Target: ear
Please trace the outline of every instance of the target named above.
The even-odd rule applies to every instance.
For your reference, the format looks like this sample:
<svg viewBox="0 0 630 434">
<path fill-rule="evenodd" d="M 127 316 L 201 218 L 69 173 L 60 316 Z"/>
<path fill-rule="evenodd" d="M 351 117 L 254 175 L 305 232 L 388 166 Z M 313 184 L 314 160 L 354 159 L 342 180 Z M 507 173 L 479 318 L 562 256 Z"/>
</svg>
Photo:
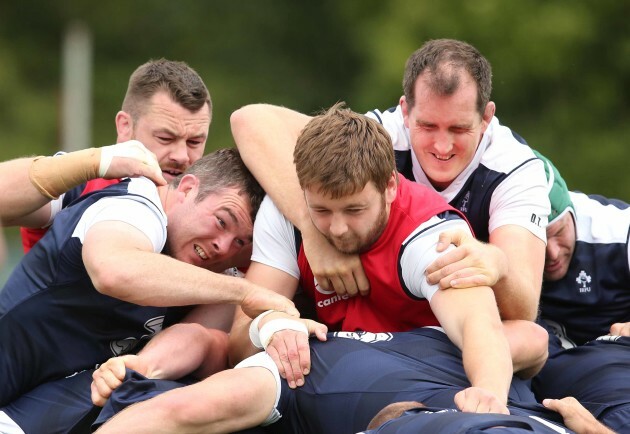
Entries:
<svg viewBox="0 0 630 434">
<path fill-rule="evenodd" d="M 385 200 L 388 205 L 392 203 L 395 199 L 397 195 L 398 175 L 396 171 L 393 171 L 387 183 L 385 194 Z"/>
<path fill-rule="evenodd" d="M 119 143 L 127 141 L 132 139 L 134 135 L 134 128 L 133 121 L 130 114 L 124 111 L 119 111 L 116 116 L 115 121 L 117 133 L 117 142 Z"/>
<path fill-rule="evenodd" d="M 485 108 L 484 113 L 482 117 L 483 126 L 482 129 L 482 134 L 485 132 L 489 124 L 494 116 L 496 110 L 496 106 L 494 102 L 490 101 L 489 101 Z"/>
<path fill-rule="evenodd" d="M 409 112 L 410 107 L 408 105 L 406 99 L 404 95 L 400 97 L 399 103 L 401 107 L 405 127 L 409 128 L 408 122 Z"/>
<path fill-rule="evenodd" d="M 184 174 L 177 187 L 177 193 L 179 198 L 183 199 L 189 196 L 192 198 L 195 198 L 197 194 L 199 186 L 199 179 L 195 176 L 191 174 Z"/>
</svg>

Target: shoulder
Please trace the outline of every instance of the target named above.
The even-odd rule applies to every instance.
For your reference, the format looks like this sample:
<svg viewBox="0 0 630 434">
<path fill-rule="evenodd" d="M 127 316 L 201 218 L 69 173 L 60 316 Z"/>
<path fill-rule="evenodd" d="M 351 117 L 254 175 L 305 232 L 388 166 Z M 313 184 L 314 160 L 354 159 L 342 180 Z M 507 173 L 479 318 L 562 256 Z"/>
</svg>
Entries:
<svg viewBox="0 0 630 434">
<path fill-rule="evenodd" d="M 538 165 L 542 168 L 544 167 L 542 162 L 534 153 L 528 145 L 519 141 L 520 136 L 513 133 L 511 129 L 501 124 L 496 116 L 491 122 L 486 133 L 487 144 L 481 160 L 481 164 L 495 171 L 508 174 L 526 165 Z"/>
<path fill-rule="evenodd" d="M 630 229 L 630 207 L 625 203 L 619 200 L 609 199 L 602 196 L 590 196 L 583 193 L 575 192 L 570 192 L 570 196 L 574 206 L 576 215 L 576 223 L 578 238 L 579 240 L 593 243 L 626 243 L 628 240 L 628 233 Z"/>
<path fill-rule="evenodd" d="M 391 138 L 393 146 L 395 150 L 409 150 L 410 148 L 407 129 L 404 124 L 401 105 L 397 105 L 387 110 L 383 111 L 376 109 L 370 111 L 365 114 L 368 117 L 373 119 L 382 124 L 389 134 Z"/>
</svg>

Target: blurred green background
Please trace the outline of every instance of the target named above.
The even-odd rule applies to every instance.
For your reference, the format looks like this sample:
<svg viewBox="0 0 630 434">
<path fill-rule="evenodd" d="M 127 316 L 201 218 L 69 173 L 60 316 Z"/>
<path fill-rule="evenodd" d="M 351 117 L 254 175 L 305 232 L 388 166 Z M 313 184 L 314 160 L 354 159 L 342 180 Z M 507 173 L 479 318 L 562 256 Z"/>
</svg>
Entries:
<svg viewBox="0 0 630 434">
<path fill-rule="evenodd" d="M 359 113 L 375 108 L 385 109 L 396 104 L 401 93 L 401 80 L 406 57 L 428 39 L 445 37 L 465 40 L 476 46 L 492 62 L 494 75 L 493 95 L 499 119 L 554 161 L 572 189 L 630 200 L 630 175 L 626 138 L 630 132 L 630 31 L 627 22 L 630 12 L 629 1 L 491 0 L 464 1 L 456 0 L 325 0 L 306 2 L 283 0 L 238 1 L 198 0 L 167 1 L 163 0 L 89 1 L 0 0 L 0 158 L 4 160 L 30 154 L 50 154 L 61 147 L 61 124 L 62 42 L 69 29 L 79 24 L 89 31 L 92 46 L 89 139 L 78 147 L 112 144 L 115 140 L 114 117 L 120 107 L 129 75 L 137 66 L 153 57 L 187 61 L 204 79 L 212 95 L 215 109 L 207 150 L 233 145 L 229 129 L 229 113 L 246 103 L 269 102 L 312 113 L 342 100 Z M 6 229 L 13 254 L 0 279 L 20 256 L 15 250 L 16 230 Z"/>
</svg>

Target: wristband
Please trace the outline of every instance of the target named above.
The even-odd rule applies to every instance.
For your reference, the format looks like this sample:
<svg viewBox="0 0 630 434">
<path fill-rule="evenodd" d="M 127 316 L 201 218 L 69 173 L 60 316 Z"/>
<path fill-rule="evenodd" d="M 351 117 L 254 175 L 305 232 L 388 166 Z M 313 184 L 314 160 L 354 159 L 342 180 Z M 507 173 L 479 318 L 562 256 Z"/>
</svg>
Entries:
<svg viewBox="0 0 630 434">
<path fill-rule="evenodd" d="M 273 319 L 264 324 L 260 330 L 259 337 L 263 347 L 266 350 L 274 334 L 278 331 L 290 329 L 295 331 L 302 332 L 308 336 L 308 330 L 306 326 L 302 321 L 288 318 L 279 318 L 277 319 Z"/>
<path fill-rule="evenodd" d="M 249 332 L 250 341 L 256 348 L 263 349 L 263 346 L 261 342 L 258 327 L 260 320 L 269 314 L 275 312 L 274 310 L 267 310 L 259 315 L 250 323 Z"/>
</svg>

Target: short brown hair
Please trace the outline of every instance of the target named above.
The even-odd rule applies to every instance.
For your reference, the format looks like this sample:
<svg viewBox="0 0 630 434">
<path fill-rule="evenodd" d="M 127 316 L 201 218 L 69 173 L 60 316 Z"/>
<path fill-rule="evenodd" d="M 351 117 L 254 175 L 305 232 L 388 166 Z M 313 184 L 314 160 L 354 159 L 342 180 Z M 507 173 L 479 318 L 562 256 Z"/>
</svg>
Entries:
<svg viewBox="0 0 630 434">
<path fill-rule="evenodd" d="M 199 178 L 199 190 L 194 202 L 199 202 L 205 199 L 209 194 L 216 194 L 227 188 L 237 188 L 239 195 L 245 195 L 249 198 L 251 207 L 251 218 L 253 222 L 265 193 L 262 188 L 244 164 L 236 147 L 217 150 L 204 156 L 193 164 L 182 174 L 171 181 L 171 187 L 176 188 L 184 174 L 191 174 Z"/>
<path fill-rule="evenodd" d="M 313 118 L 305 127 L 298 138 L 294 153 L 294 161 L 300 184 L 303 190 L 317 185 L 319 191 L 337 198 L 352 194 L 362 190 L 371 180 L 379 192 L 384 192 L 395 166 L 394 154 L 391 140 L 387 132 L 378 122 L 345 108 L 343 103 L 338 103 L 324 113 Z"/>
<path fill-rule="evenodd" d="M 154 95 L 161 91 L 166 91 L 172 100 L 191 112 L 196 113 L 207 103 L 211 115 L 212 112 L 212 101 L 208 90 L 198 73 L 184 62 L 163 59 L 151 60 L 140 66 L 132 73 L 122 107 L 125 112 L 129 113 L 135 121 L 143 115 L 147 102 Z"/>
<path fill-rule="evenodd" d="M 415 85 L 418 77 L 426 71 L 432 89 L 440 95 L 451 95 L 458 89 L 460 82 L 460 72 L 465 71 L 471 76 L 477 85 L 477 99 L 476 106 L 479 113 L 483 115 L 486 106 L 490 99 L 492 87 L 492 71 L 490 63 L 476 48 L 466 42 L 449 39 L 439 39 L 428 41 L 408 58 L 405 69 L 403 80 L 403 89 L 406 100 L 410 107 L 415 106 Z"/>
</svg>

